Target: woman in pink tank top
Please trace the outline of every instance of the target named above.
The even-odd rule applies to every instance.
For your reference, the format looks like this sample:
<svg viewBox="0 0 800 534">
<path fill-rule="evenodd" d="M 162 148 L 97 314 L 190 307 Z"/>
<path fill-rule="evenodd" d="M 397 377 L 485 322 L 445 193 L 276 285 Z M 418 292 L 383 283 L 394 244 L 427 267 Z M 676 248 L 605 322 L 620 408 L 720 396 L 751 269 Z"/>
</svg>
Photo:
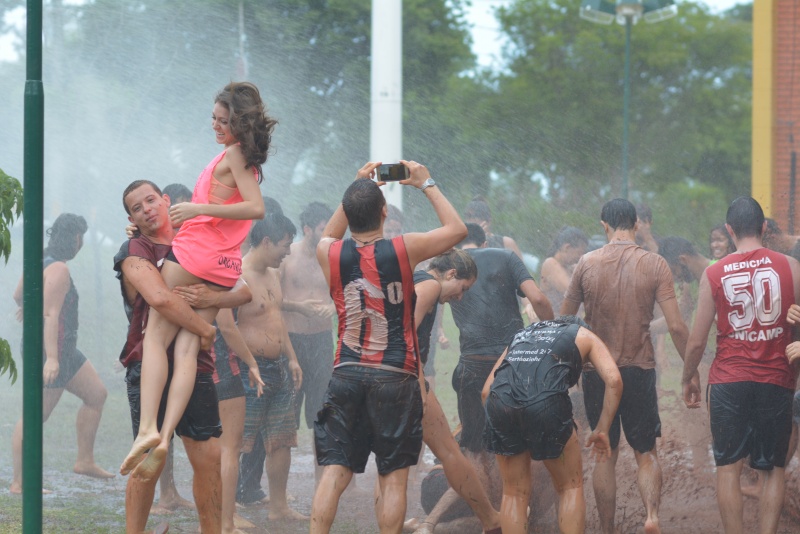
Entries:
<svg viewBox="0 0 800 534">
<path fill-rule="evenodd" d="M 225 146 L 225 150 L 211 161 L 198 178 L 190 203 L 180 203 L 169 208 L 172 225 L 182 227 L 172 242 L 172 252 L 163 263 L 162 274 L 169 288 L 205 282 L 213 290 L 224 291 L 233 287 L 241 273 L 241 245 L 249 231 L 252 219 L 261 219 L 264 215 L 264 205 L 259 185 L 262 180 L 262 164 L 266 161 L 276 121 L 268 115 L 258 90 L 253 84 L 243 82 L 227 84 L 216 96 L 212 116 L 212 127 L 216 134 L 216 142 Z M 193 390 L 197 365 L 196 357 L 201 344 L 198 336 L 171 323 L 151 307 L 143 344 L 143 356 L 141 372 L 141 414 L 138 435 L 119 471 L 124 475 L 134 470 L 134 475 L 144 478 L 155 476 L 162 466 L 168 450 L 170 439 L 185 410 Z M 167 349 L 174 340 L 174 369 L 161 433 L 157 425 L 157 415 L 168 373 Z M 218 308 L 197 309 L 198 314 L 211 323 L 217 314 Z M 260 391 L 263 385 L 256 366 L 250 375 Z"/>
</svg>

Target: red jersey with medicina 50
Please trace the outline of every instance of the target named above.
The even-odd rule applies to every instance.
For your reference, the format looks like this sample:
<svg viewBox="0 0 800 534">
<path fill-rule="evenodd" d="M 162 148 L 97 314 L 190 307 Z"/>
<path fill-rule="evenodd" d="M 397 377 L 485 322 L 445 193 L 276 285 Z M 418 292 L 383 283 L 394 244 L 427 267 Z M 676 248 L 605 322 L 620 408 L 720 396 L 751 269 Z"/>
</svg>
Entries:
<svg viewBox="0 0 800 534">
<path fill-rule="evenodd" d="M 786 347 L 792 340 L 791 326 L 786 320 L 787 313 L 794 300 L 794 283 L 787 256 L 763 247 L 746 253 L 733 253 L 707 268 L 706 272 L 717 311 L 717 351 L 709 375 L 709 384 L 715 384 L 747 381 L 772 384 L 794 390 L 795 380 L 794 375 L 785 353 Z"/>
</svg>

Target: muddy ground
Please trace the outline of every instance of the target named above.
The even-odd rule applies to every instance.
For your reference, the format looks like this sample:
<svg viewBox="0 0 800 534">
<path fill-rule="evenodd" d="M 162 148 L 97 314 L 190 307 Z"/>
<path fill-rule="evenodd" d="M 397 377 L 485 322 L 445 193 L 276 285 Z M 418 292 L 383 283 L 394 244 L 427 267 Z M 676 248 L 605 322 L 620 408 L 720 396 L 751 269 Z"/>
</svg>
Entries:
<svg viewBox="0 0 800 534">
<path fill-rule="evenodd" d="M 705 409 L 691 412 L 684 409 L 676 394 L 678 367 L 676 363 L 664 375 L 660 403 L 664 434 L 658 445 L 664 476 L 661 513 L 662 528 L 665 533 L 704 533 L 722 532 L 715 496 L 713 464 L 708 447 L 707 413 Z M 79 401 L 66 394 L 45 427 L 44 485 L 55 492 L 44 497 L 44 532 L 118 533 L 124 530 L 124 480 L 121 476 L 108 481 L 93 480 L 71 473 L 75 452 L 74 418 Z M 97 463 L 110 470 L 116 470 L 131 441 L 130 421 L 121 376 L 102 364 L 95 365 L 110 391 L 96 446 Z M 11 474 L 10 438 L 14 423 L 20 414 L 21 383 L 12 385 L 0 380 L 0 474 L 0 533 L 20 533 L 21 499 L 8 493 Z M 358 489 L 343 496 L 333 533 L 377 533 L 372 504 L 372 490 L 376 476 L 374 464 L 370 463 L 367 473 L 357 478 Z M 618 468 L 617 521 L 623 534 L 642 532 L 644 512 L 635 482 L 635 461 L 623 438 Z M 313 463 L 310 444 L 310 430 L 300 432 L 300 446 L 295 450 L 288 491 L 293 498 L 292 504 L 300 513 L 309 514 L 314 486 Z M 800 534 L 800 468 L 795 458 L 789 467 L 787 502 L 778 532 Z M 248 507 L 239 512 L 258 526 L 252 534 L 308 532 L 308 522 L 269 522 L 265 507 Z M 455 407 L 447 370 L 455 356 L 443 351 L 437 388 L 444 410 L 454 422 Z M 198 524 L 192 511 L 180 511 L 172 514 L 152 517 L 152 525 L 166 521 L 170 522 L 170 532 L 197 532 Z M 191 472 L 181 445 L 176 448 L 176 478 L 181 495 L 191 497 Z M 597 520 L 590 480 L 591 462 L 586 458 L 587 532 L 597 532 Z M 534 505 L 535 532 L 557 532 L 553 509 L 540 510 Z M 746 529 L 752 532 L 757 528 L 757 503 L 747 499 L 745 506 Z M 410 484 L 408 518 L 420 513 L 418 482 Z M 481 531 L 462 524 L 454 526 L 442 525 L 436 532 L 467 534 Z M 551 482 L 541 477 L 535 484 L 546 489 Z"/>
</svg>

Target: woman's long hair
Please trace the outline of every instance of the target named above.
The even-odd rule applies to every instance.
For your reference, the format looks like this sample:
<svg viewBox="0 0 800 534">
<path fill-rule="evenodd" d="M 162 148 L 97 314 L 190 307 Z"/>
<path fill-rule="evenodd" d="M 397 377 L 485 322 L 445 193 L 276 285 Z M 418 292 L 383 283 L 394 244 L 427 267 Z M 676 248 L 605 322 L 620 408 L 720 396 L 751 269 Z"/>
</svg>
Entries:
<svg viewBox="0 0 800 534">
<path fill-rule="evenodd" d="M 43 251 L 44 256 L 49 256 L 58 261 L 67 261 L 73 259 L 79 250 L 75 237 L 84 235 L 89 228 L 84 217 L 70 213 L 61 213 L 57 218 L 50 229 L 47 230 L 46 234 L 49 238 L 47 247 Z"/>
<path fill-rule="evenodd" d="M 258 172 L 258 182 L 263 181 L 262 164 L 266 162 L 271 144 L 272 133 L 277 121 L 268 114 L 257 87 L 250 82 L 232 82 L 224 87 L 215 97 L 215 103 L 220 103 L 228 109 L 230 115 L 229 122 L 232 134 L 239 143 L 246 162 L 246 168 L 255 167 Z"/>
</svg>

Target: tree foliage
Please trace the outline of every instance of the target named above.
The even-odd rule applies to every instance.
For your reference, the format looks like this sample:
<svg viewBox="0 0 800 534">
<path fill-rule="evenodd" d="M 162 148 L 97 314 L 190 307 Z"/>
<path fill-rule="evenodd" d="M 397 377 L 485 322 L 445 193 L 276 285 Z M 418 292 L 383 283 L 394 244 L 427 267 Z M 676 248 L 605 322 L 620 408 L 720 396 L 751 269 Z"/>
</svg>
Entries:
<svg viewBox="0 0 800 534">
<path fill-rule="evenodd" d="M 23 192 L 21 184 L 17 179 L 9 176 L 0 168 L 0 252 L 7 264 L 11 250 L 11 240 L 9 226 L 22 214 L 23 200 Z M 17 369 L 12 355 L 10 346 L 7 340 L 0 338 L 0 375 L 8 373 L 13 384 L 17 378 Z"/>
<path fill-rule="evenodd" d="M 279 125 L 263 191 L 281 201 L 291 215 L 312 199 L 337 203 L 344 186 L 369 155 L 371 0 L 228 0 L 102 0 L 67 4 L 52 0 L 45 12 L 45 75 L 47 96 L 46 203 L 67 207 L 91 205 L 105 227 L 125 226 L 118 194 L 133 179 L 148 178 L 162 185 L 177 181 L 190 184 L 217 149 L 207 129 L 214 93 L 230 80 L 246 77 L 258 85 Z M 403 5 L 404 157 L 426 163 L 459 209 L 476 193 L 486 196 L 496 213 L 497 231 L 513 234 L 525 248 L 537 250 L 567 221 L 595 221 L 601 202 L 620 194 L 624 30 L 617 25 L 599 26 L 578 18 L 579 0 L 515 0 L 496 11 L 507 43 L 503 68 L 483 71 L 477 67 L 464 14 L 465 0 L 404 0 Z M 632 198 L 650 200 L 678 184 L 700 184 L 726 198 L 747 193 L 749 184 L 751 21 L 744 6 L 725 15 L 712 15 L 702 3 L 681 2 L 678 17 L 652 25 L 641 23 L 633 28 L 630 169 Z M 428 228 L 434 219 L 422 198 L 407 190 L 405 207 L 413 228 Z M 5 119 L 0 145 L 22 153 L 16 114 Z M 6 89 L 10 73 L 19 72 L 19 65 L 0 64 L 0 88 Z M 23 4 L 19 0 L 0 1 L 0 15 Z"/>
<path fill-rule="evenodd" d="M 513 231 L 513 221 L 525 220 L 535 228 L 559 228 L 574 209 L 596 221 L 601 203 L 620 195 L 623 118 L 624 29 L 618 25 L 602 26 L 578 18 L 580 0 L 517 0 L 498 10 L 498 17 L 508 41 L 504 51 L 505 69 L 474 78 L 479 87 L 470 89 L 481 129 L 470 128 L 463 136 L 472 138 L 471 146 L 489 147 L 494 156 L 483 184 L 475 184 L 511 224 L 496 230 Z M 679 4 L 679 16 L 656 24 L 639 23 L 632 30 L 631 107 L 629 161 L 630 198 L 635 201 L 649 201 L 670 190 L 690 191 L 693 183 L 719 196 L 723 203 L 739 195 L 749 193 L 751 88 L 751 23 L 741 9 L 722 15 L 712 15 L 704 5 L 686 2 Z M 541 251 L 541 239 L 533 232 L 521 235 L 516 238 L 531 250 Z M 550 221 L 551 211 L 538 208 L 540 194 L 556 208 L 556 221 Z M 542 217 L 530 217 L 529 210 L 540 210 Z"/>
</svg>

